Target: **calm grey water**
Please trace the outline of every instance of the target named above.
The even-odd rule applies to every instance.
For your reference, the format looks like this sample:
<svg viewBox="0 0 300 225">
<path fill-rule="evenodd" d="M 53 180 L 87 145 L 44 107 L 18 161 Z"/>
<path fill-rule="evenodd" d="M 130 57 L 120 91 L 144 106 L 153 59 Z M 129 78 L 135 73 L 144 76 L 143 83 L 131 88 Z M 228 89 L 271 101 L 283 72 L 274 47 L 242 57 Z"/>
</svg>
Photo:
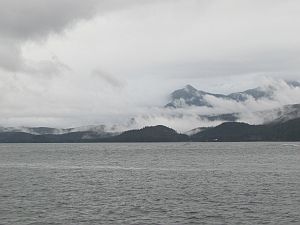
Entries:
<svg viewBox="0 0 300 225">
<path fill-rule="evenodd" d="M 141 144 L 0 144 L 0 225 L 46 225 L 50 224 L 77 225 L 103 224 L 108 225 L 146 224 L 157 225 L 214 224 L 300 224 L 300 143 L 151 143 Z"/>
</svg>

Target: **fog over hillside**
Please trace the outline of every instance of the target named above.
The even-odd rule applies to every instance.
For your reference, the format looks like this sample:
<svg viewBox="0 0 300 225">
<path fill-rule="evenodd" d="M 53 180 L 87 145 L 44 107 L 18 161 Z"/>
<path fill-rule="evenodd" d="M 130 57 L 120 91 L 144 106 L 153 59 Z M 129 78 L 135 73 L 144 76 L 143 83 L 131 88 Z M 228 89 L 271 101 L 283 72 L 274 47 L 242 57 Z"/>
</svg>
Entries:
<svg viewBox="0 0 300 225">
<path fill-rule="evenodd" d="M 173 92 L 170 96 L 171 103 L 166 104 L 165 107 L 150 107 L 143 113 L 135 117 L 128 123 L 129 127 L 142 127 L 147 125 L 164 124 L 183 132 L 196 127 L 201 127 L 214 126 L 226 121 L 237 121 L 246 122 L 252 124 L 260 124 L 269 122 L 278 118 L 283 115 L 299 110 L 298 107 L 289 106 L 289 105 L 298 104 L 300 97 L 300 84 L 297 82 L 291 82 L 280 79 L 265 79 L 265 83 L 261 86 L 252 89 L 231 94 L 215 94 L 199 91 L 190 85 L 188 85 L 183 88 Z M 293 117 L 297 117 L 297 112 Z"/>
</svg>

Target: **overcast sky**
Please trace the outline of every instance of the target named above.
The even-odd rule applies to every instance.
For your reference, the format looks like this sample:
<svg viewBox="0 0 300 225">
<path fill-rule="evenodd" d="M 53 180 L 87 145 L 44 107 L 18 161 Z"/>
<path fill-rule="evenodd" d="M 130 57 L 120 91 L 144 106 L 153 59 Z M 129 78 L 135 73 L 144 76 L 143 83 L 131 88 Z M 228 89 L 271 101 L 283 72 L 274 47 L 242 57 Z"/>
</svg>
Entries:
<svg viewBox="0 0 300 225">
<path fill-rule="evenodd" d="M 294 0 L 135 0 L 0 0 L 0 125 L 65 126 L 72 126 L 118 122 L 137 114 L 143 113 L 151 107 L 163 106 L 168 100 L 168 94 L 174 90 L 190 84 L 199 89 L 221 93 L 228 93 L 258 86 L 269 79 L 300 80 L 300 1 Z"/>
</svg>

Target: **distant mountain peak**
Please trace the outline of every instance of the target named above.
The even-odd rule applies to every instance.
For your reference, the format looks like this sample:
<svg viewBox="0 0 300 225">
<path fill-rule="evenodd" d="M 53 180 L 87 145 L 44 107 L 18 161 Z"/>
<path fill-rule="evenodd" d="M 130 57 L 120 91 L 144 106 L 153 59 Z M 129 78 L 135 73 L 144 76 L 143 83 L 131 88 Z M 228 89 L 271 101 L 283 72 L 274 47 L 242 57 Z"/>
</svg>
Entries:
<svg viewBox="0 0 300 225">
<path fill-rule="evenodd" d="M 292 80 L 288 80 L 286 81 L 285 81 L 289 86 L 294 87 L 300 87 L 300 82 Z"/>
<path fill-rule="evenodd" d="M 204 97 L 206 95 L 215 95 L 202 91 L 198 90 L 192 86 L 187 84 L 184 88 L 176 90 L 171 94 L 171 102 L 166 105 L 165 106 L 165 107 L 178 108 L 182 108 L 186 106 L 204 106 L 211 107 Z"/>
<path fill-rule="evenodd" d="M 167 127 L 163 125 L 158 125 L 154 126 L 148 126 L 141 129 L 135 130 L 129 130 L 124 132 L 117 136 L 112 137 L 105 139 L 105 141 L 112 142 L 169 142 L 188 141 L 189 139 L 187 135 L 177 133 L 176 131 L 171 128 Z"/>
<path fill-rule="evenodd" d="M 279 88 L 271 84 L 267 86 L 258 87 L 239 92 L 232 93 L 227 95 L 211 93 L 196 89 L 192 85 L 188 84 L 184 88 L 176 90 L 170 94 L 170 102 L 164 106 L 166 107 L 175 108 L 183 108 L 187 106 L 211 107 L 212 106 L 207 97 L 209 96 L 214 97 L 218 99 L 225 100 L 230 100 L 238 102 L 244 102 L 250 98 L 257 100 L 262 99 L 273 99 L 275 91 Z M 293 88 L 300 87 L 300 83 L 297 81 L 284 81 L 287 85 Z"/>
<path fill-rule="evenodd" d="M 198 90 L 192 86 L 193 85 L 188 84 L 184 87 L 184 91 L 185 90 L 189 92 L 195 92 Z"/>
</svg>

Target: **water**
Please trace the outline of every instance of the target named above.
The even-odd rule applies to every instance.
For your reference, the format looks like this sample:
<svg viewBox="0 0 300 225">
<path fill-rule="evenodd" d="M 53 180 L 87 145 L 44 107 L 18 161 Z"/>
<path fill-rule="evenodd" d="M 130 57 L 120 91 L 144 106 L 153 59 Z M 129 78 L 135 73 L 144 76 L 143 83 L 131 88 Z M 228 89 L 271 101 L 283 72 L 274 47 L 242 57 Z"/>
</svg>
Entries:
<svg viewBox="0 0 300 225">
<path fill-rule="evenodd" d="M 77 225 L 125 225 L 129 224 L 144 225 L 227 224 L 300 224 L 300 144 L 296 143 L 151 143 L 141 144 L 0 144 L 0 225 L 46 225 L 50 224 Z"/>
</svg>

